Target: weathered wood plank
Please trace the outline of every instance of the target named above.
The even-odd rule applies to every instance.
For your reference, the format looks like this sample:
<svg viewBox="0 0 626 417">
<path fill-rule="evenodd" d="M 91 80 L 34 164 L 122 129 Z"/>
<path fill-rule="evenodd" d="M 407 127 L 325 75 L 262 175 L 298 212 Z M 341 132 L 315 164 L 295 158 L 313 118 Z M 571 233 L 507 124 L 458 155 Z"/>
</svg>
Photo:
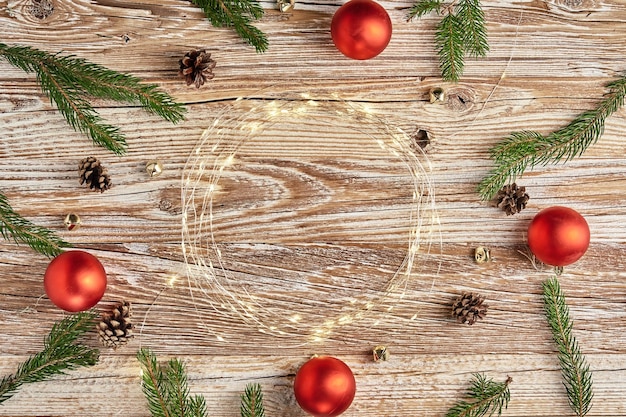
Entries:
<svg viewBox="0 0 626 417">
<path fill-rule="evenodd" d="M 0 42 L 19 43 L 80 56 L 156 83 L 188 105 L 187 121 L 175 127 L 134 107 L 96 101 L 101 116 L 120 126 L 130 142 L 127 156 L 117 158 L 71 130 L 40 91 L 34 79 L 0 60 L 0 189 L 20 213 L 99 257 L 109 272 L 109 286 L 99 309 L 125 298 L 133 303 L 137 337 L 124 349 L 103 352 L 101 364 L 49 382 L 30 385 L 0 407 L 0 416 L 148 416 L 134 355 L 139 346 L 153 347 L 161 358 L 182 357 L 188 364 L 192 391 L 207 395 L 210 416 L 237 416 L 239 396 L 248 381 L 263 384 L 268 416 L 303 416 L 293 398 L 292 383 L 297 367 L 313 353 L 338 355 L 356 371 L 358 395 L 345 416 L 441 416 L 461 396 L 472 372 L 485 372 L 498 380 L 513 376 L 512 399 L 506 416 L 558 416 L 569 415 L 553 345 L 542 313 L 541 282 L 552 273 L 548 267 L 536 269 L 525 255 L 525 229 L 537 210 L 557 203 L 578 209 L 589 222 L 593 241 L 587 254 L 562 275 L 578 338 L 594 370 L 595 404 L 589 417 L 626 415 L 623 330 L 626 323 L 626 226 L 623 207 L 626 112 L 622 109 L 609 119 L 602 139 L 581 158 L 563 165 L 536 168 L 520 179 L 532 197 L 525 212 L 510 217 L 479 200 L 474 188 L 491 166 L 488 149 L 512 131 L 532 129 L 546 134 L 566 124 L 577 114 L 594 107 L 604 92 L 603 86 L 624 72 L 626 9 L 622 1 L 502 1 L 484 4 L 491 49 L 486 59 L 468 60 L 464 77 L 455 85 L 440 82 L 432 35 L 437 16 L 407 23 L 405 15 L 411 1 L 384 2 L 395 26 L 392 42 L 380 57 L 363 63 L 346 59 L 334 49 L 329 32 L 330 18 L 340 3 L 325 1 L 297 5 L 295 13 L 279 14 L 270 1 L 261 3 L 268 11 L 258 26 L 269 34 L 271 48 L 259 55 L 227 29 L 213 28 L 190 2 L 174 0 L 57 0 L 51 16 L 41 21 L 30 13 L 31 0 L 0 1 Z M 363 319 L 338 326 L 322 341 L 312 341 L 309 334 L 279 337 L 264 333 L 218 305 L 224 295 L 210 286 L 206 295 L 188 288 L 181 242 L 181 186 L 185 165 L 205 129 L 241 95 L 265 99 L 278 95 L 303 102 L 302 92 L 321 100 L 336 94 L 342 99 L 358 101 L 410 135 L 423 128 L 431 140 L 421 161 L 429 160 L 439 223 L 429 254 L 422 245 L 403 298 L 394 293 Z M 344 304 L 338 295 L 362 297 L 383 292 L 407 253 L 412 177 L 398 158 L 388 155 L 347 121 L 340 129 L 323 131 L 314 121 L 335 119 L 323 116 L 308 123 L 277 124 L 274 134 L 248 140 L 220 179 L 215 197 L 214 231 L 228 276 L 262 298 L 270 322 L 297 312 L 312 324 L 337 317 Z M 64 315 L 45 298 L 41 279 L 49 260 L 3 239 L 0 243 L 0 376 L 12 371 L 19 362 L 38 350 L 50 325 Z M 213 80 L 201 90 L 186 87 L 177 74 L 178 61 L 187 50 L 206 47 L 218 62 Z M 490 306 L 486 319 L 471 327 L 458 325 L 449 316 L 450 302 L 464 290 L 485 294 Z M 78 185 L 77 163 L 89 154 L 99 157 L 112 175 L 114 187 L 101 195 Z M 380 343 L 390 346 L 392 360 L 377 364 L 371 362 L 369 349 Z M 479 265 L 471 260 L 475 246 L 491 247 L 493 262 Z M 79 212 L 84 226 L 71 233 L 61 224 L 67 212 Z M 430 88 L 446 87 L 449 101 L 442 105 L 428 103 Z M 143 169 L 150 159 L 161 159 L 166 170 L 150 180 Z"/>
</svg>

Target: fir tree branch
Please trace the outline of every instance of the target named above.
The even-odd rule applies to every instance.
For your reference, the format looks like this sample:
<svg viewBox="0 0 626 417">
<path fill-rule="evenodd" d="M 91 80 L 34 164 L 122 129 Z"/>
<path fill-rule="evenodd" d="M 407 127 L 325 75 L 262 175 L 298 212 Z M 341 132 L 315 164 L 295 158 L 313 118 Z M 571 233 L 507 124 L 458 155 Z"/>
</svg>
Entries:
<svg viewBox="0 0 626 417">
<path fill-rule="evenodd" d="M 510 398 L 510 391 L 508 386 L 512 380 L 510 377 L 503 383 L 498 383 L 486 378 L 483 374 L 474 374 L 467 392 L 468 401 L 463 400 L 459 402 L 448 411 L 445 417 L 474 417 L 491 416 L 495 414 L 500 417 L 503 408 L 507 408 Z"/>
<path fill-rule="evenodd" d="M 166 374 L 167 383 L 171 388 L 170 397 L 171 395 L 170 401 L 172 413 L 173 416 L 187 416 L 187 407 L 189 392 L 188 384 L 184 366 L 182 362 L 176 359 L 173 359 L 168 362 L 168 371 Z"/>
<path fill-rule="evenodd" d="M 578 342 L 572 334 L 573 324 L 569 314 L 569 309 L 566 303 L 565 296 L 556 277 L 552 277 L 543 283 L 543 294 L 546 318 L 559 352 L 558 356 L 565 388 L 568 396 L 569 404 L 577 417 L 583 417 L 591 410 L 593 396 L 592 375 L 589 365 L 581 351 Z"/>
<path fill-rule="evenodd" d="M 70 56 L 55 56 L 57 60 L 49 62 L 49 66 L 55 66 L 58 73 L 63 75 L 64 79 L 70 79 L 72 85 L 80 85 L 84 87 L 86 93 L 90 96 L 119 102 L 139 104 L 148 112 L 155 114 L 175 124 L 184 120 L 185 107 L 174 100 L 170 95 L 160 90 L 156 84 L 143 84 L 140 78 L 127 74 L 112 71 L 100 65 L 89 62 L 83 59 Z"/>
<path fill-rule="evenodd" d="M 205 399 L 197 395 L 190 398 L 185 366 L 179 359 L 171 359 L 164 368 L 159 364 L 154 354 L 149 349 L 141 349 L 136 355 L 142 367 L 142 388 L 148 402 L 149 409 L 152 417 L 207 417 L 207 411 Z"/>
<path fill-rule="evenodd" d="M 36 251 L 46 256 L 51 257 L 58 255 L 62 252 L 62 248 L 72 247 L 69 243 L 57 236 L 51 231 L 45 228 L 35 225 L 15 212 L 4 195 L 0 191 L 0 233 L 5 240 L 12 240 L 17 244 L 22 243 L 26 244 Z"/>
<path fill-rule="evenodd" d="M 208 414 L 206 403 L 206 401 L 204 397 L 200 395 L 196 395 L 190 398 L 189 407 L 190 412 L 189 417 L 206 417 Z"/>
<path fill-rule="evenodd" d="M 245 389 L 241 397 L 241 405 L 240 409 L 241 413 L 241 417 L 265 417 L 262 388 L 261 388 L 260 384 L 248 384 Z"/>
<path fill-rule="evenodd" d="M 461 30 L 461 23 L 458 17 L 454 14 L 450 13 L 443 18 L 436 29 L 435 41 L 437 45 L 442 75 L 444 80 L 457 82 L 462 74 L 464 65 L 464 52 L 465 48 L 464 41 Z"/>
<path fill-rule="evenodd" d="M 580 156 L 603 135 L 606 119 L 624 105 L 626 97 L 626 75 L 620 79 L 607 84 L 608 93 L 595 109 L 582 113 L 566 126 L 545 136 L 533 131 L 513 132 L 491 150 L 491 156 L 497 166 L 479 183 L 478 192 L 483 200 L 491 199 L 507 182 L 513 182 L 529 168 L 562 162 L 566 162 Z"/>
<path fill-rule="evenodd" d="M 183 120 L 184 107 L 175 102 L 173 98 L 153 84 L 141 84 L 138 78 L 111 70 L 104 67 L 73 56 L 61 56 L 25 46 L 9 46 L 0 42 L 0 54 L 6 61 L 28 73 L 35 73 L 42 89 L 66 120 L 70 126 L 90 137 L 95 143 L 108 149 L 119 155 L 125 152 L 126 140 L 117 127 L 104 123 L 93 107 L 85 97 L 94 97 L 140 105 L 146 110 L 174 123 Z"/>
<path fill-rule="evenodd" d="M 257 52 L 263 52 L 267 50 L 268 46 L 268 41 L 266 35 L 260 30 L 252 25 L 252 21 L 260 19 L 263 15 L 264 11 L 257 0 L 189 0 L 194 4 L 202 9 L 209 20 L 215 27 L 232 27 L 240 37 L 244 39 L 247 43 L 255 47 Z"/>
<path fill-rule="evenodd" d="M 489 49 L 486 30 L 484 14 L 481 5 L 480 0 L 460 0 L 457 9 L 457 15 L 459 19 L 464 39 L 463 41 L 465 52 L 474 57 L 485 56 Z"/>
<path fill-rule="evenodd" d="M 0 382 L 0 404 L 12 397 L 23 384 L 47 380 L 56 375 L 65 374 L 66 371 L 85 366 L 92 366 L 98 362 L 99 350 L 77 343 L 77 339 L 94 327 L 97 314 L 93 311 L 87 311 L 68 316 L 54 325 L 44 342 L 44 349 L 32 356 L 20 365 L 16 373 L 4 377 Z"/>
<path fill-rule="evenodd" d="M 441 14 L 442 6 L 442 0 L 417 0 L 412 6 L 409 10 L 407 17 L 409 21 L 415 18 L 420 18 L 434 11 Z"/>
<path fill-rule="evenodd" d="M 436 26 L 435 37 L 439 59 L 442 78 L 447 81 L 457 82 L 463 73 L 465 56 L 466 54 L 474 57 L 485 56 L 489 49 L 484 14 L 480 0 L 459 0 L 457 4 L 453 3 L 444 5 L 442 0 L 416 0 L 407 15 L 407 19 L 419 18 L 433 11 L 440 15 L 444 9 L 447 13 Z"/>
<path fill-rule="evenodd" d="M 85 134 L 89 137 L 98 145 L 106 148 L 118 155 L 124 154 L 126 147 L 126 140 L 117 127 L 103 123 L 102 119 L 84 97 L 85 92 L 80 86 L 66 85 L 62 85 L 60 80 L 57 78 L 59 74 L 54 73 L 50 68 L 42 64 L 39 69 L 38 74 L 38 80 L 44 93 L 49 97 L 52 103 L 56 104 L 57 108 L 71 127 Z"/>
<path fill-rule="evenodd" d="M 545 146 L 545 137 L 537 132 L 531 131 L 512 132 L 506 139 L 492 148 L 490 152 L 492 158 L 497 166 L 478 184 L 478 193 L 483 200 L 489 200 L 508 182 L 514 182 L 518 176 L 522 175 L 529 166 L 533 166 L 533 158 L 530 156 L 537 154 L 541 148 Z"/>
<path fill-rule="evenodd" d="M 172 417 L 169 412 L 168 403 L 169 397 L 169 393 L 165 390 L 166 384 L 162 369 L 153 353 L 146 349 L 142 349 L 137 353 L 137 357 L 142 367 L 142 389 L 147 400 L 150 412 L 153 417 Z"/>
</svg>

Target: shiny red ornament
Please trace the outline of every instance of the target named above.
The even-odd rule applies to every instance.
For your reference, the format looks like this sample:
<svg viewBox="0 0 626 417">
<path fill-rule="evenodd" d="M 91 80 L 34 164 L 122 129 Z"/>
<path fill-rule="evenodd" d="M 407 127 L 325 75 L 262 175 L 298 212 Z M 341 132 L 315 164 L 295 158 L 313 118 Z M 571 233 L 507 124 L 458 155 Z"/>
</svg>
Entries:
<svg viewBox="0 0 626 417">
<path fill-rule="evenodd" d="M 392 31 L 392 25 L 389 15 L 381 5 L 371 0 L 351 0 L 336 10 L 331 23 L 331 36 L 337 49 L 349 58 L 364 60 L 372 58 L 380 54 L 386 47 L 391 39 Z"/>
<path fill-rule="evenodd" d="M 107 281 L 105 269 L 96 257 L 87 252 L 78 250 L 73 250 L 62 253 L 52 260 L 46 270 L 44 277 L 44 286 L 46 294 L 57 307 L 70 312 L 75 312 L 88 310 L 99 302 L 105 292 Z"/>
<path fill-rule="evenodd" d="M 315 417 L 332 417 L 340 415 L 350 406 L 354 398 L 356 390 L 356 381 L 350 368 L 342 361 L 333 357 L 324 356 L 311 358 L 297 372 L 294 383 L 295 398 L 302 409 Z"/>
<path fill-rule="evenodd" d="M 540 211 L 531 222 L 528 229 L 528 244 L 531 251 L 538 259 L 547 264 L 559 267 L 571 264 L 581 258 L 588 248 L 590 240 L 590 231 L 586 220 L 575 210 L 560 206 L 554 206 Z"/>
</svg>

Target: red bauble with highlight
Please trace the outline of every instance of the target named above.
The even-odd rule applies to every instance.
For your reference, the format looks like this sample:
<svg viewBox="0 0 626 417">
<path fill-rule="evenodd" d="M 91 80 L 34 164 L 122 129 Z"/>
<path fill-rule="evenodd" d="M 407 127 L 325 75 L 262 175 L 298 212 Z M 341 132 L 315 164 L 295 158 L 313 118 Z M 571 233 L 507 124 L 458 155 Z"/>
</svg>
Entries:
<svg viewBox="0 0 626 417">
<path fill-rule="evenodd" d="M 45 292 L 53 303 L 58 307 L 69 312 L 85 311 L 96 305 L 104 294 L 107 283 L 107 279 L 105 269 L 96 257 L 87 252 L 78 250 L 63 252 L 51 261 L 44 275 L 44 284 Z"/>
<path fill-rule="evenodd" d="M 387 47 L 392 35 L 392 25 L 389 15 L 381 5 L 371 0 L 351 0 L 336 10 L 331 23 L 331 35 L 334 43 L 338 50 L 346 56 L 353 59 L 364 60 L 372 58 L 378 55 Z"/>
<path fill-rule="evenodd" d="M 528 229 L 528 244 L 531 251 L 537 258 L 546 264 L 559 267 L 565 266 L 573 263 L 582 257 L 587 250 L 590 242 L 590 231 L 586 220 L 576 211 L 567 207 L 555 206 L 540 211 L 531 222 Z"/>
<path fill-rule="evenodd" d="M 332 417 L 340 415 L 352 404 L 356 391 L 356 381 L 350 368 L 342 361 L 332 357 L 325 356 L 321 357 L 315 357 L 306 362 L 297 372 L 294 383 L 295 398 L 302 409 L 315 417 Z"/>
</svg>

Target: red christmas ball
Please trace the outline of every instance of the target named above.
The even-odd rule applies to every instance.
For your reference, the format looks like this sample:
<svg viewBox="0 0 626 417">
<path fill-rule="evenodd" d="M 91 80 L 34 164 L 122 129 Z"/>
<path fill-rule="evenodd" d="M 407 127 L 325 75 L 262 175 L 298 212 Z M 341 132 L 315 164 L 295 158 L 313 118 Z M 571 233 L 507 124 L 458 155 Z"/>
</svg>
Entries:
<svg viewBox="0 0 626 417">
<path fill-rule="evenodd" d="M 589 246 L 590 238 L 590 231 L 586 220 L 576 211 L 567 207 L 555 206 L 540 211 L 531 222 L 528 229 L 528 244 L 531 251 L 538 259 L 547 264 L 559 267 L 571 264 L 583 256 Z"/>
<path fill-rule="evenodd" d="M 105 292 L 107 281 L 106 273 L 100 261 L 94 256 L 84 251 L 75 250 L 62 253 L 52 260 L 46 270 L 44 277 L 44 286 L 46 294 L 57 307 L 70 312 L 84 311 L 97 304 Z"/>
<path fill-rule="evenodd" d="M 334 43 L 338 50 L 348 57 L 353 59 L 364 60 L 375 57 L 385 49 L 391 39 L 392 31 L 392 25 L 389 15 L 381 5 L 371 0 L 351 0 L 336 10 L 331 23 L 331 35 Z"/>
<path fill-rule="evenodd" d="M 316 417 L 330 417 L 337 416 L 345 411 L 353 401 L 356 390 L 356 382 L 353 374 L 349 367 L 342 361 L 332 357 L 325 356 L 321 357 L 315 357 L 306 362 L 297 372 L 294 383 L 295 398 L 302 409 Z"/>
</svg>

